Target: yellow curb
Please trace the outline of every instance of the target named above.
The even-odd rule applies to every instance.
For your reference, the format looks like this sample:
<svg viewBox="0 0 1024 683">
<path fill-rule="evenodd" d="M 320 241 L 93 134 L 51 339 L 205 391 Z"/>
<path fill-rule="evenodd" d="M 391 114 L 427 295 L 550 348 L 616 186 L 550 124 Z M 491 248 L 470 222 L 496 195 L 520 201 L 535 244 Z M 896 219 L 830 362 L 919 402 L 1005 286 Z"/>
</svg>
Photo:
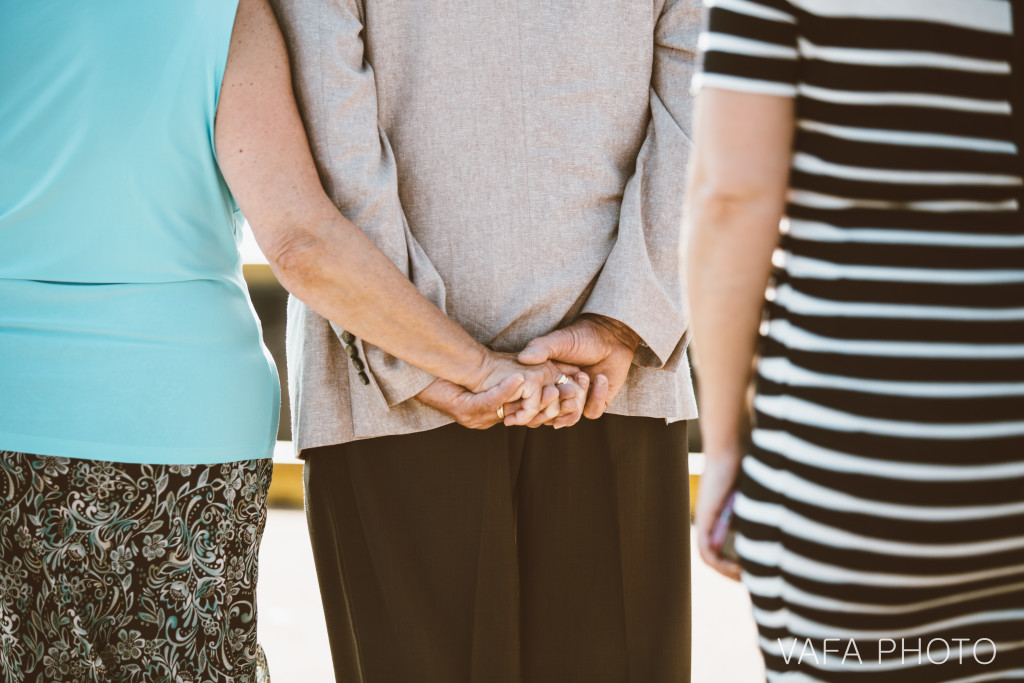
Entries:
<svg viewBox="0 0 1024 683">
<path fill-rule="evenodd" d="M 275 447 L 273 476 L 267 498 L 268 505 L 272 507 L 287 508 L 303 508 L 303 463 L 295 456 L 291 442 L 281 441 Z M 693 452 L 689 457 L 689 490 L 691 519 L 694 513 L 696 496 L 704 466 L 703 454 Z"/>
<path fill-rule="evenodd" d="M 303 463 L 295 455 L 291 441 L 282 441 L 277 443 L 274 453 L 273 477 L 267 496 L 267 506 L 282 508 L 302 508 L 304 499 L 303 488 Z"/>
</svg>

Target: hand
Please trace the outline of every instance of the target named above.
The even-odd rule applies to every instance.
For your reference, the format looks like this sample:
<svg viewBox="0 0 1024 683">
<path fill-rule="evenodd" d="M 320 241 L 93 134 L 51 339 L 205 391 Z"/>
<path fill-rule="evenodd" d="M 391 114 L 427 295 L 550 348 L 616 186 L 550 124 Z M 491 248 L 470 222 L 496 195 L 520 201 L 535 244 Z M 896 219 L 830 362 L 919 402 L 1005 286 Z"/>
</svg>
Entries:
<svg viewBox="0 0 1024 683">
<path fill-rule="evenodd" d="M 556 386 L 558 393 L 558 411 L 556 416 L 552 419 L 547 411 L 540 413 L 525 426 L 533 428 L 545 425 L 558 429 L 576 424 L 582 416 L 590 383 L 588 375 L 572 366 L 556 362 L 556 367 L 566 375 L 568 381 Z M 513 414 L 521 408 L 521 400 L 505 404 L 504 410 L 506 414 Z"/>
<path fill-rule="evenodd" d="M 486 391 L 474 393 L 458 385 L 443 379 L 436 379 L 415 397 L 422 402 L 450 416 L 463 426 L 473 429 L 486 429 L 498 423 L 497 411 L 499 407 L 521 394 L 525 378 L 519 374 L 507 377 L 499 384 Z"/>
<path fill-rule="evenodd" d="M 527 346 L 518 356 L 519 361 L 526 364 L 542 363 L 553 359 L 580 366 L 593 383 L 583 409 L 583 415 L 590 419 L 596 419 L 602 415 L 624 384 L 640 339 L 628 326 L 609 318 L 588 314 L 582 316 L 570 325 L 533 340 Z"/>
<path fill-rule="evenodd" d="M 706 462 L 697 497 L 694 523 L 699 552 L 705 563 L 724 576 L 737 581 L 740 579 L 740 567 L 736 562 L 719 556 L 719 548 L 712 545 L 711 534 L 715 524 L 730 495 L 735 488 L 742 458 L 742 450 L 737 447 L 713 453 L 706 452 Z"/>
<path fill-rule="evenodd" d="M 560 389 L 554 385 L 563 370 L 551 362 L 528 366 L 519 363 L 512 354 L 492 352 L 488 350 L 474 378 L 467 382 L 468 391 L 450 382 L 435 381 L 416 397 L 451 416 L 462 424 L 476 428 L 486 428 L 498 422 L 497 409 L 505 404 L 515 404 L 515 410 L 506 409 L 504 423 L 509 426 L 528 424 L 540 415 L 546 420 L 558 418 Z M 489 393 L 495 388 L 503 386 L 512 378 L 519 378 L 518 388 L 513 391 L 509 388 L 496 394 Z M 577 367 L 565 365 L 565 369 L 571 373 L 579 372 Z M 471 398 L 475 395 L 487 395 L 489 398 Z"/>
</svg>

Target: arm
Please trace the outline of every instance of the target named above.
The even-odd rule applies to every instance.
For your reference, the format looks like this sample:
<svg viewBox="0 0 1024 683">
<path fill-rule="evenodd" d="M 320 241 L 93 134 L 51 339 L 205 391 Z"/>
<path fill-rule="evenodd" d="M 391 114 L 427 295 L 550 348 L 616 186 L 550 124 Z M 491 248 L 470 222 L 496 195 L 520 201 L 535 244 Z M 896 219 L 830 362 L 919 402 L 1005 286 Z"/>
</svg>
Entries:
<svg viewBox="0 0 1024 683">
<path fill-rule="evenodd" d="M 540 410 L 541 391 L 561 374 L 550 363 L 535 370 L 518 365 L 511 358 L 490 352 L 428 301 L 380 249 L 354 224 L 341 215 L 321 186 L 293 95 L 283 39 L 267 0 L 241 0 L 219 101 L 215 137 L 220 168 L 281 284 L 321 315 L 427 372 L 478 391 L 500 387 L 493 398 L 523 397 L 534 415 Z"/>
<path fill-rule="evenodd" d="M 429 301 L 445 312 L 445 284 L 408 227 L 399 195 L 396 162 L 390 143 L 379 121 L 376 77 L 367 56 L 361 0 L 270 0 L 281 24 L 292 64 L 293 83 L 312 151 L 328 196 L 344 215 L 359 227 Z M 435 379 L 432 375 L 362 339 L 358 342 L 373 382 L 371 389 L 379 392 L 381 400 L 390 407 L 408 400 Z"/>
<path fill-rule="evenodd" d="M 706 562 L 726 575 L 738 577 L 738 567 L 718 557 L 718 549 L 710 546 L 710 531 L 734 485 L 747 442 L 747 398 L 765 294 L 771 268 L 771 256 L 779 237 L 778 225 L 784 209 L 794 123 L 792 98 L 707 88 L 698 98 L 695 126 L 697 132 L 695 158 L 691 168 L 685 219 L 688 281 L 700 380 L 701 428 L 707 463 L 697 501 L 696 518 L 699 551 Z"/>
</svg>

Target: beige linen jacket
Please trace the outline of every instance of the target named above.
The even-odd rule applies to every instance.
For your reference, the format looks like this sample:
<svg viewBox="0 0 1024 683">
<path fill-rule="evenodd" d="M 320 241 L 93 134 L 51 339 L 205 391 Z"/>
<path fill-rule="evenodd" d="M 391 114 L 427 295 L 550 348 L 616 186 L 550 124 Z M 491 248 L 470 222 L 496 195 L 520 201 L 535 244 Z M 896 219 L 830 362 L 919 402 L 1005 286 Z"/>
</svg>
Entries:
<svg viewBox="0 0 1024 683">
<path fill-rule="evenodd" d="M 685 352 L 688 322 L 680 265 L 681 212 L 690 138 L 691 101 L 688 93 L 702 18 L 699 0 L 272 0 L 290 50 L 297 97 L 325 187 L 342 212 L 365 231 L 422 292 L 480 342 L 499 351 L 518 351 L 531 339 L 569 323 L 583 312 L 600 313 L 628 324 L 643 340 L 624 388 L 609 408 L 611 413 L 679 419 L 697 415 Z M 339 339 L 345 321 L 328 322 L 293 297 L 288 308 L 288 361 L 294 436 L 298 449 L 432 429 L 452 421 L 414 398 L 434 377 L 366 343 L 359 343 L 372 383 L 361 385 Z"/>
</svg>

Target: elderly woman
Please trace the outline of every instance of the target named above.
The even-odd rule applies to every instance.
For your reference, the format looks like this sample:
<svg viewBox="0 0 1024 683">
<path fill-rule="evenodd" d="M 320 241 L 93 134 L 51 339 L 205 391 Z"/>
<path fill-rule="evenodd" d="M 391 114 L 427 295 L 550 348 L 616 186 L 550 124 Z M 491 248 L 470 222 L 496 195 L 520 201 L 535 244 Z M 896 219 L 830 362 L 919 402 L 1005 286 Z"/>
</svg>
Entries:
<svg viewBox="0 0 1024 683">
<path fill-rule="evenodd" d="M 688 200 L 689 278 L 702 390 L 702 428 L 707 459 L 695 520 L 701 554 L 715 569 L 743 580 L 751 595 L 770 681 L 992 681 L 1024 678 L 1024 218 L 1021 205 L 1024 96 L 1021 6 L 1002 0 L 974 2 L 799 0 L 719 0 L 711 9 L 697 109 L 696 157 Z M 738 565 L 724 556 L 714 525 L 735 488 Z M 747 423 L 747 388 L 755 353 L 758 357 L 752 433 Z"/>
<path fill-rule="evenodd" d="M 0 673 L 4 681 L 250 681 L 266 677 L 256 631 L 255 581 L 279 406 L 279 386 L 241 277 L 237 243 L 243 210 L 282 284 L 326 317 L 378 346 L 452 383 L 452 392 L 464 394 L 458 418 L 473 427 L 497 423 L 496 409 L 511 400 L 521 407 L 506 423 L 526 424 L 538 415 L 578 419 L 582 403 L 552 363 L 527 367 L 483 347 L 431 305 L 334 205 L 322 190 L 292 95 L 288 64 L 276 21 L 265 0 L 86 1 L 68 4 L 4 2 L 0 30 Z"/>
</svg>

